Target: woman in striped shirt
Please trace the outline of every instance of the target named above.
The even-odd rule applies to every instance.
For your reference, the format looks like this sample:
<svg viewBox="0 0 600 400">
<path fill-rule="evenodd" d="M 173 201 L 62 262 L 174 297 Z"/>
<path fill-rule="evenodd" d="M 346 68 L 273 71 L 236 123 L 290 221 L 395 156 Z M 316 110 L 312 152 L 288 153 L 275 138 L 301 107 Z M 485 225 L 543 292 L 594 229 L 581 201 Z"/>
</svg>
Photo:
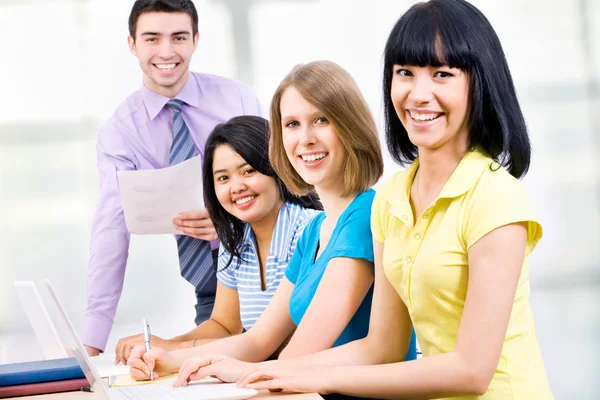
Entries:
<svg viewBox="0 0 600 400">
<path fill-rule="evenodd" d="M 221 242 L 219 253 L 217 277 L 218 281 L 214 307 L 210 318 L 189 332 L 168 340 L 152 335 L 152 347 L 168 350 L 190 348 L 222 338 L 239 334 L 250 329 L 269 303 L 285 273 L 286 268 L 305 225 L 323 207 L 315 193 L 299 196 L 292 195 L 273 170 L 268 157 L 269 129 L 268 121 L 261 117 L 247 115 L 233 118 L 227 122 L 216 126 L 208 138 L 205 147 L 203 167 L 203 183 L 205 190 L 205 203 Z M 126 360 L 135 346 L 143 343 L 143 337 L 136 336 L 121 339 L 121 352 Z"/>
<path fill-rule="evenodd" d="M 269 130 L 268 121 L 263 118 L 254 116 L 242 116 L 231 119 L 228 123 L 217 126 L 207 140 L 203 169 L 204 183 L 208 210 L 221 242 L 217 275 L 218 280 L 217 297 L 211 318 L 191 332 L 190 337 L 197 338 L 196 345 L 250 330 L 270 302 L 284 274 L 304 227 L 322 206 L 314 192 L 301 197 L 293 196 L 272 169 L 268 156 Z"/>
</svg>

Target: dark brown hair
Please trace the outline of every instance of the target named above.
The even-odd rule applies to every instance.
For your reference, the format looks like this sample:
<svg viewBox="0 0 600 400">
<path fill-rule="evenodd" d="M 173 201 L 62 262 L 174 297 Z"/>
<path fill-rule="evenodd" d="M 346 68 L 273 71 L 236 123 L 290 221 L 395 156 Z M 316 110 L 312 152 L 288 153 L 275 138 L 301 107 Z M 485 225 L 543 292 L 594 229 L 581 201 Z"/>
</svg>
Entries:
<svg viewBox="0 0 600 400">
<path fill-rule="evenodd" d="M 185 13 L 190 16 L 192 23 L 192 37 L 195 38 L 195 36 L 198 31 L 198 14 L 193 2 L 190 0 L 136 0 L 131 10 L 129 18 L 129 32 L 134 41 L 136 40 L 136 34 L 137 22 L 139 18 L 143 13 L 154 12 L 181 13 Z"/>
</svg>

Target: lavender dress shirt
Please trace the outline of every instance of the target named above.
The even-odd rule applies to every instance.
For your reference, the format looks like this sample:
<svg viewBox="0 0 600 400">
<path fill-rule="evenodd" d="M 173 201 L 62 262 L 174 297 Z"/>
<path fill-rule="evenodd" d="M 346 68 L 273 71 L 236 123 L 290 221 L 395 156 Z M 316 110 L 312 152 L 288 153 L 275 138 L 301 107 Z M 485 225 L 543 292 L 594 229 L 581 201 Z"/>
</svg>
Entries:
<svg viewBox="0 0 600 400">
<path fill-rule="evenodd" d="M 87 286 L 88 305 L 85 315 L 82 336 L 82 343 L 103 350 L 105 348 L 122 290 L 130 239 L 125 223 L 121 197 L 117 179 L 117 171 L 130 170 L 155 169 L 170 166 L 169 157 L 172 140 L 172 112 L 164 107 L 169 99 L 151 91 L 144 86 L 126 99 L 100 130 L 97 142 L 97 161 L 99 173 L 99 196 L 91 234 Z M 260 105 L 252 91 L 240 83 L 218 76 L 190 72 L 188 80 L 175 98 L 184 101 L 183 117 L 198 151 L 202 155 L 208 135 L 216 125 L 239 115 L 261 115 Z M 218 248 L 218 241 L 211 243 L 213 248 Z"/>
</svg>

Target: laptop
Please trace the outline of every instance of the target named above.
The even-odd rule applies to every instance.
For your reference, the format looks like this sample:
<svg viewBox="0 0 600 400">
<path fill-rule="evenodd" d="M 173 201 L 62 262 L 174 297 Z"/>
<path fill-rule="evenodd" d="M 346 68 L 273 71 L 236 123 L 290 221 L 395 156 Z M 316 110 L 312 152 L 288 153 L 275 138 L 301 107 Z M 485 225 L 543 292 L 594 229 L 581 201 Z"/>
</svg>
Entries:
<svg viewBox="0 0 600 400">
<path fill-rule="evenodd" d="M 114 400 L 135 399 L 171 399 L 175 400 L 198 399 L 214 399 L 231 400 L 246 399 L 256 395 L 257 391 L 252 389 L 238 388 L 235 383 L 222 383 L 214 379 L 190 382 L 189 386 L 178 388 L 174 388 L 171 383 L 161 383 L 138 386 L 110 388 L 102 380 L 96 368 L 91 361 L 63 307 L 47 279 L 33 283 L 42 294 L 40 297 L 43 305 L 48 309 L 56 310 L 58 314 L 49 313 L 49 320 L 62 343 L 67 343 L 67 347 L 76 359 L 92 388 L 101 398 Z M 61 325 L 67 330 L 56 328 Z"/>
<path fill-rule="evenodd" d="M 51 297 L 44 285 L 39 288 L 33 281 L 14 281 L 13 284 L 17 293 L 20 302 L 34 331 L 36 337 L 42 348 L 44 359 L 56 359 L 70 357 L 66 350 L 67 344 L 62 342 L 61 337 L 68 337 L 68 329 L 64 326 L 57 326 L 51 322 L 50 314 L 57 315 L 59 311 L 48 309 L 41 297 Z M 129 374 L 129 367 L 125 365 L 115 365 L 115 360 L 114 355 L 103 354 L 91 359 L 101 377 L 105 378 L 114 375 L 125 375 Z"/>
</svg>

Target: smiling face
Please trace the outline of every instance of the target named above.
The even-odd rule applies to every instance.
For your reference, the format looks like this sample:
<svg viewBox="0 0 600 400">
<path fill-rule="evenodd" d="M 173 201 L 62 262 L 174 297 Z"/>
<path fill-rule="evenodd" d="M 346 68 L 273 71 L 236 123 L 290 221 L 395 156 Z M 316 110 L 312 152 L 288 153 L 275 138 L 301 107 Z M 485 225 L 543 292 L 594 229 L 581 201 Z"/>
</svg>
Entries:
<svg viewBox="0 0 600 400">
<path fill-rule="evenodd" d="M 436 149 L 448 146 L 454 149 L 462 151 L 466 150 L 468 144 L 469 124 L 468 116 L 469 106 L 469 85 L 467 73 L 459 69 L 446 67 L 423 67 L 394 65 L 391 89 L 391 99 L 398 117 L 408 133 L 410 141 L 420 149 Z"/>
<path fill-rule="evenodd" d="M 289 86 L 282 95 L 280 105 L 283 147 L 292 166 L 305 182 L 319 189 L 331 189 L 342 185 L 343 166 L 345 154 L 345 150 L 339 136 L 334 127 L 321 111 L 303 97 L 295 87 Z"/>
<path fill-rule="evenodd" d="M 227 144 L 221 144 L 214 150 L 213 167 L 214 186 L 217 200 L 227 212 L 244 222 L 253 223 L 259 222 L 263 219 L 277 213 L 282 204 L 281 196 L 277 188 L 275 179 L 271 177 L 258 172 Z"/>
<path fill-rule="evenodd" d="M 150 90 L 166 97 L 173 98 L 186 83 L 189 73 L 189 64 L 192 56 L 196 49 L 199 35 L 192 36 L 192 20 L 188 14 L 181 12 L 170 13 L 164 12 L 148 12 L 140 15 L 137 22 L 136 35 L 135 40 L 130 36 L 128 40 L 131 52 L 137 57 L 144 74 L 144 84 Z"/>
</svg>

